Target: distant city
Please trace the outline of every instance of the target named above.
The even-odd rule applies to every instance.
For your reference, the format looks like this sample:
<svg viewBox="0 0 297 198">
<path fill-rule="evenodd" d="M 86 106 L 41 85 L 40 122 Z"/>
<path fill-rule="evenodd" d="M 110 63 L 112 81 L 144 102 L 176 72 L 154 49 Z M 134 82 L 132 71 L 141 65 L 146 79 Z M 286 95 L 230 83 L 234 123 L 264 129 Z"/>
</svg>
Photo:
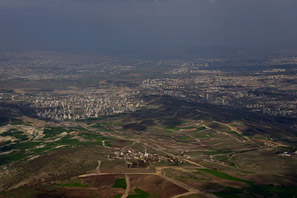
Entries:
<svg viewBox="0 0 297 198">
<path fill-rule="evenodd" d="M 289 125 L 293 128 L 297 128 L 296 120 L 297 116 L 297 70 L 293 65 L 297 63 L 297 59 L 294 55 L 286 56 L 280 55 L 279 58 L 247 60 L 211 59 L 205 59 L 199 58 L 188 61 L 182 60 L 167 60 L 153 61 L 139 60 L 121 61 L 115 58 L 105 57 L 94 57 L 76 56 L 69 54 L 39 52 L 11 53 L 1 54 L 2 63 L 0 67 L 1 73 L 2 88 L 0 92 L 0 100 L 24 104 L 34 109 L 38 117 L 58 121 L 84 119 L 135 111 L 144 106 L 142 98 L 146 95 L 154 94 L 159 95 L 168 95 L 190 101 L 207 103 L 245 109 L 262 113 L 268 116 L 286 118 L 290 119 Z M 145 71 L 147 65 L 158 68 L 161 73 L 152 69 Z M 39 87 L 39 82 L 51 87 L 46 89 Z M 19 87 L 20 85 L 27 86 L 22 91 Z M 40 94 L 36 90 L 43 90 Z M 78 78 L 81 83 L 76 83 Z M 13 88 L 18 85 L 18 89 Z M 83 89 L 78 91 L 78 87 Z"/>
</svg>

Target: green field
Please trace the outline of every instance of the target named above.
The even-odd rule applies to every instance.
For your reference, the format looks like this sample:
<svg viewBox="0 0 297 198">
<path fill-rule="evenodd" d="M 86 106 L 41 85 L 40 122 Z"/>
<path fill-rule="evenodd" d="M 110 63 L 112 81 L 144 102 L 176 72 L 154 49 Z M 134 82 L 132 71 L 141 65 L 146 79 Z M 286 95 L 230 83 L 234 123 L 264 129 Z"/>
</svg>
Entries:
<svg viewBox="0 0 297 198">
<path fill-rule="evenodd" d="M 67 129 L 70 131 L 86 131 L 88 130 L 80 126 L 76 126 L 78 127 L 68 127 Z"/>
<path fill-rule="evenodd" d="M 297 193 L 297 188 L 295 187 L 287 187 L 268 185 L 270 186 L 252 185 L 251 186 L 240 189 L 231 187 L 226 187 L 223 191 L 214 193 L 216 195 L 223 198 L 234 198 L 243 197 L 241 198 L 247 197 L 251 197 L 252 194 L 259 195 L 256 197 L 272 197 L 291 198 L 296 197 Z"/>
<path fill-rule="evenodd" d="M 181 129 L 177 127 L 166 127 L 166 131 L 173 132 L 178 131 Z"/>
<path fill-rule="evenodd" d="M 0 155 L 0 165 L 6 164 L 11 162 L 20 160 L 28 156 L 29 155 L 22 152 L 14 152 L 12 153 L 11 153 L 7 155 Z"/>
<path fill-rule="evenodd" d="M 39 155 L 54 149 L 58 146 L 71 147 L 77 146 L 98 145 L 102 145 L 102 141 L 105 140 L 106 142 L 106 146 L 112 146 L 112 138 L 108 138 L 99 134 L 89 132 L 85 129 L 81 127 L 71 127 L 67 128 L 61 127 L 48 127 L 44 129 L 45 134 L 45 138 L 56 138 L 55 136 L 63 132 L 67 132 L 74 131 L 78 130 L 83 132 L 78 135 L 84 139 L 84 141 L 80 141 L 79 139 L 74 139 L 74 137 L 69 134 L 63 137 L 59 140 L 52 142 L 43 142 L 41 139 L 37 142 L 27 142 L 27 136 L 22 132 L 13 129 L 1 134 L 4 135 L 13 136 L 19 140 L 14 143 L 8 142 L 3 146 L 0 149 L 1 152 L 5 152 L 13 150 L 15 151 L 5 155 L 0 155 L 0 165 L 6 164 L 15 161 L 21 160 L 29 156 L 34 155 Z M 38 146 L 44 146 L 40 148 L 35 148 Z"/>
<path fill-rule="evenodd" d="M 51 137 L 55 136 L 65 131 L 67 131 L 67 129 L 62 127 L 48 127 L 44 129 L 45 138 L 50 137 Z"/>
<path fill-rule="evenodd" d="M 227 180 L 239 182 L 244 183 L 251 184 L 254 182 L 246 180 L 234 177 L 224 173 L 217 171 L 206 169 L 197 169 L 200 171 L 208 173 L 216 177 L 221 178 Z"/>
<path fill-rule="evenodd" d="M 179 136 L 181 137 L 177 137 L 176 139 L 181 140 L 191 140 L 192 138 L 188 136 Z"/>
<path fill-rule="evenodd" d="M 150 194 L 138 188 L 135 188 L 135 193 L 138 193 L 136 194 L 132 194 L 127 197 L 128 198 L 149 198 Z"/>
<path fill-rule="evenodd" d="M 235 131 L 229 131 L 228 133 L 233 135 L 241 139 L 246 140 L 246 138 L 245 138 L 241 135 Z"/>
<path fill-rule="evenodd" d="M 109 139 L 111 138 L 108 138 L 96 133 L 85 132 L 78 135 L 84 138 L 90 140 L 95 140 L 100 141 Z"/>
<path fill-rule="evenodd" d="M 188 127 L 184 127 L 180 129 L 195 129 L 197 127 L 190 126 Z"/>
<path fill-rule="evenodd" d="M 1 151 L 7 150 L 7 151 L 11 150 L 15 150 L 14 152 L 4 155 L 0 155 L 0 165 L 6 164 L 11 162 L 20 160 L 32 154 L 30 153 L 25 151 L 25 150 L 34 148 L 35 147 L 41 143 L 39 142 L 22 142 L 24 143 L 19 143 L 8 145 L 10 146 L 5 146 L 1 148 Z"/>
<path fill-rule="evenodd" d="M 198 131 L 204 130 L 207 128 L 203 126 L 196 129 L 200 130 Z"/>
<path fill-rule="evenodd" d="M 33 123 L 29 122 L 25 122 L 22 120 L 17 120 L 13 122 L 12 125 L 19 125 L 32 126 L 31 124 Z"/>
<path fill-rule="evenodd" d="M 21 131 L 17 131 L 14 129 L 10 129 L 10 130 L 1 134 L 1 136 L 12 136 L 18 139 L 18 141 L 25 141 L 29 139 L 27 136 L 28 135 L 23 134 L 25 133 Z"/>
<path fill-rule="evenodd" d="M 112 187 L 113 188 L 121 188 L 126 189 L 127 186 L 125 178 L 120 178 L 116 180 Z"/>
</svg>

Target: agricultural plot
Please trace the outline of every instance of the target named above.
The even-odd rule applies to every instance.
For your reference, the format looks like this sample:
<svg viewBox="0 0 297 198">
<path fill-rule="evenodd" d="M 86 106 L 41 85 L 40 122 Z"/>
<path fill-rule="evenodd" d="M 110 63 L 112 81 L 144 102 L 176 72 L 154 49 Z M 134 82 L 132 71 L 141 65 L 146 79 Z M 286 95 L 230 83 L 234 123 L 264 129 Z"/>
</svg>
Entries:
<svg viewBox="0 0 297 198">
<path fill-rule="evenodd" d="M 249 184 L 252 184 L 253 182 L 242 179 L 237 178 L 221 172 L 207 169 L 197 169 L 200 171 L 208 173 L 216 177 L 218 177 L 222 179 L 238 182 Z"/>
<path fill-rule="evenodd" d="M 41 130 L 33 127 L 34 126 L 21 125 L 26 122 L 18 121 L 12 127 L 17 127 L 21 129 L 25 129 L 30 130 L 29 132 L 25 131 L 20 131 L 15 128 L 8 129 L 8 130 L 1 133 L 0 136 L 2 138 L 10 137 L 12 141 L 8 141 L 0 145 L 0 150 L 2 154 L 0 156 L 0 165 L 8 164 L 8 163 L 31 157 L 37 156 L 45 153 L 49 151 L 55 150 L 64 147 L 72 147 L 92 145 L 102 145 L 102 141 L 105 141 L 105 146 L 112 146 L 113 139 L 109 137 L 105 137 L 98 133 L 94 132 L 90 132 L 86 129 L 80 126 L 74 127 L 45 127 L 42 132 Z M 38 133 L 34 132 L 38 130 Z"/>
<path fill-rule="evenodd" d="M 112 186 L 112 188 L 121 188 L 126 189 L 127 185 L 125 179 L 126 178 L 119 178 L 119 180 L 118 178 Z"/>
<path fill-rule="evenodd" d="M 133 198 L 143 197 L 153 198 L 172 197 L 186 192 L 192 188 L 191 195 L 187 194 L 183 197 L 206 197 L 211 194 L 221 197 L 246 197 L 251 194 L 259 194 L 260 198 L 268 195 L 272 197 L 290 197 L 295 191 L 290 185 L 294 184 L 296 172 L 294 168 L 297 163 L 295 157 L 287 157 L 282 154 L 286 151 L 295 152 L 294 148 L 282 146 L 282 150 L 277 146 L 282 145 L 277 139 L 260 133 L 247 135 L 246 130 L 249 126 L 242 121 L 238 124 L 234 121 L 226 122 L 213 120 L 209 117 L 204 119 L 200 112 L 195 118 L 197 113 L 192 114 L 193 118 L 187 117 L 190 109 L 182 110 L 178 109 L 178 113 L 171 113 L 172 108 L 163 110 L 159 105 L 158 110 L 147 113 L 141 112 L 93 120 L 80 120 L 68 125 L 43 125 L 42 135 L 30 135 L 19 128 L 10 128 L 2 132 L 0 136 L 9 136 L 14 138 L 14 142 L 5 142 L 0 146 L 1 152 L 6 153 L 0 156 L 3 167 L 11 163 L 20 164 L 27 169 L 19 169 L 14 172 L 25 173 L 18 182 L 24 181 L 24 177 L 29 177 L 32 184 L 40 184 L 44 181 L 49 181 L 57 185 L 59 190 L 55 192 L 49 189 L 45 189 L 41 192 L 37 190 L 35 197 L 61 194 L 66 196 L 83 197 L 87 194 L 91 196 L 120 197 L 129 191 L 126 197 Z M 35 167 L 37 174 L 31 177 L 27 167 Z M 12 127 L 34 127 L 34 123 L 25 123 L 32 126 L 23 125 L 19 122 Z M 4 176 L 6 187 L 15 182 L 10 181 L 11 176 Z M 70 179 L 78 176 L 91 174 L 86 177 L 79 177 L 79 181 Z M 125 175 L 129 176 L 130 184 L 126 183 Z M 146 166 L 139 166 L 141 161 Z M 4 195 L 11 192 L 4 192 L 0 196 Z M 49 175 L 43 175 L 45 171 Z M 41 180 L 33 180 L 37 177 Z M 180 187 L 184 185 L 189 187 Z M 286 170 L 290 170 L 290 174 Z"/>
</svg>

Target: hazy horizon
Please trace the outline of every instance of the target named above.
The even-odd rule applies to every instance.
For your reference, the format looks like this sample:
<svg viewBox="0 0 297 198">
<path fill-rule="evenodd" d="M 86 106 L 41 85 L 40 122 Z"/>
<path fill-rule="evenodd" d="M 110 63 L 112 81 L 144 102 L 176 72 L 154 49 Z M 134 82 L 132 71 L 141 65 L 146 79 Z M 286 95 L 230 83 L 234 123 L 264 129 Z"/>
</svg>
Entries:
<svg viewBox="0 0 297 198">
<path fill-rule="evenodd" d="M 0 33 L 0 48 L 11 49 L 23 49 L 104 53 L 113 54 L 154 53 L 178 53 L 183 52 L 198 53 L 204 50 L 214 51 L 219 50 L 247 50 L 251 51 L 293 49 L 297 49 L 297 1 L 291 0 L 179 0 L 67 0 L 60 1 L 55 0 L 0 0 L 0 20 L 2 27 Z"/>
</svg>

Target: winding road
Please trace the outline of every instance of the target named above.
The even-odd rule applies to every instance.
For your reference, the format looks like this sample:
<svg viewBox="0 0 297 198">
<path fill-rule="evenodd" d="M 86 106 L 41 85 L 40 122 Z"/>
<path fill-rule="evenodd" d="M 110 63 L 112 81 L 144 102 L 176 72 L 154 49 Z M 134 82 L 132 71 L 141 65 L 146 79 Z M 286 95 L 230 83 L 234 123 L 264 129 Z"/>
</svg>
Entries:
<svg viewBox="0 0 297 198">
<path fill-rule="evenodd" d="M 130 183 L 129 174 L 133 175 L 134 174 L 152 175 L 156 175 L 162 178 L 167 181 L 172 183 L 188 191 L 188 192 L 177 195 L 175 195 L 170 198 L 177 198 L 189 195 L 195 194 L 199 194 L 204 196 L 208 198 L 216 198 L 216 196 L 212 194 L 198 190 L 182 182 L 168 177 L 164 175 L 163 169 L 169 168 L 179 170 L 185 172 L 192 172 L 189 170 L 185 169 L 181 167 L 173 167 L 166 166 L 162 167 L 154 167 L 156 168 L 156 172 L 152 173 L 125 173 L 125 179 L 127 186 L 124 193 L 121 197 L 121 198 L 125 198 L 129 195 L 130 189 Z M 151 138 L 149 143 L 145 142 L 142 140 L 129 138 L 125 138 L 118 135 L 107 132 L 101 132 L 102 135 L 116 138 L 118 139 L 127 140 L 139 143 L 143 143 L 145 146 L 150 147 L 155 150 L 162 152 L 167 155 L 175 158 L 184 160 L 186 162 L 199 168 L 203 168 L 205 167 L 196 162 L 181 157 L 168 152 L 164 148 L 159 145 L 153 140 L 151 140 Z M 80 178 L 97 175 L 111 175 L 116 173 L 100 173 L 100 171 L 101 161 L 98 161 L 98 165 L 96 169 L 96 174 L 90 174 L 80 175 L 79 178 Z"/>
</svg>

